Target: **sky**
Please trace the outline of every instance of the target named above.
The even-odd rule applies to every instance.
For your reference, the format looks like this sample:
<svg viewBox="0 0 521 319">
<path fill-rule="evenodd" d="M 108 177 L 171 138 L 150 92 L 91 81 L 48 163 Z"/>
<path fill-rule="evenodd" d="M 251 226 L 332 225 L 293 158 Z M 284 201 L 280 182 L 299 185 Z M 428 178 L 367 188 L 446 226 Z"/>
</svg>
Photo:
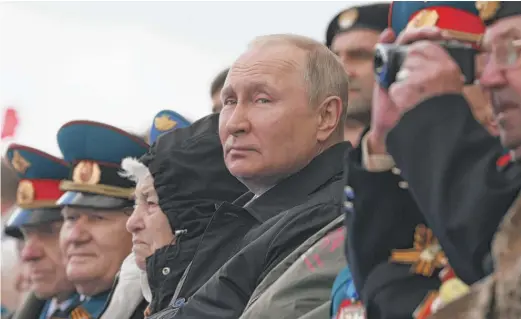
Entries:
<svg viewBox="0 0 521 319">
<path fill-rule="evenodd" d="M 135 133 L 142 133 L 151 125 L 154 114 L 163 109 L 173 109 L 193 121 L 208 114 L 211 109 L 209 86 L 215 75 L 234 61 L 244 50 L 248 42 L 258 35 L 278 33 L 292 33 L 304 35 L 323 42 L 328 22 L 339 12 L 360 2 L 349 1 L 281 2 L 198 2 L 133 2 L 119 1 L 111 2 L 0 2 L 0 111 L 12 106 L 19 112 L 20 126 L 14 139 L 1 142 L 2 155 L 9 143 L 14 142 L 38 148 L 60 157 L 59 147 L 56 142 L 56 133 L 61 126 L 70 120 L 92 120 L 107 123 Z"/>
</svg>

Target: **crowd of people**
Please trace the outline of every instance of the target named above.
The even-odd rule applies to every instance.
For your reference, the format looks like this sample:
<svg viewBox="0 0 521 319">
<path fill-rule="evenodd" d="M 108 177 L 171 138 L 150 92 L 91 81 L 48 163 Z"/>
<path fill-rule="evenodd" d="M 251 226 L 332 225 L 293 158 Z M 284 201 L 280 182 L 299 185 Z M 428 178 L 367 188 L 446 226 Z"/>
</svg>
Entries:
<svg viewBox="0 0 521 319">
<path fill-rule="evenodd" d="M 401 1 L 353 6 L 337 14 L 328 25 L 324 44 L 303 36 L 287 34 L 258 36 L 232 65 L 217 76 L 210 89 L 213 113 L 192 123 L 171 109 L 159 112 L 144 138 L 100 122 L 76 120 L 64 124 L 56 133 L 61 159 L 26 145 L 10 144 L 2 164 L 2 216 L 4 220 L 2 235 L 2 318 L 28 319 L 147 318 L 267 318 L 332 319 L 521 318 L 521 2 L 486 1 L 470 2 Z"/>
</svg>

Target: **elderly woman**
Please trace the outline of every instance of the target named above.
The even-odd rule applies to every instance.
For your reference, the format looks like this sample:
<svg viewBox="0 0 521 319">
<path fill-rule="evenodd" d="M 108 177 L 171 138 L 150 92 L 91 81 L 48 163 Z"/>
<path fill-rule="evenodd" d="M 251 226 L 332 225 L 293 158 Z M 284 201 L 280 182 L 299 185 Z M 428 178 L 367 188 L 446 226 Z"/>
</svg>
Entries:
<svg viewBox="0 0 521 319">
<path fill-rule="evenodd" d="M 137 181 L 135 208 L 127 223 L 127 230 L 133 234 L 133 250 L 138 267 L 146 272 L 148 285 L 144 285 L 144 296 L 151 301 L 145 315 L 152 314 L 167 307 L 172 302 L 176 301 L 176 289 L 187 267 L 199 267 L 191 264 L 203 234 L 217 236 L 226 232 L 228 225 L 222 225 L 213 232 L 205 232 L 215 210 L 223 201 L 231 202 L 247 191 L 245 186 L 230 174 L 224 165 L 222 149 L 218 136 L 218 113 L 205 118 L 186 128 L 177 129 L 161 136 L 148 153 L 139 160 L 125 159 L 121 164 L 127 175 Z M 201 269 L 212 273 L 228 258 L 215 258 L 211 256 L 211 261 Z M 198 287 L 190 286 L 191 291 L 195 292 Z"/>
</svg>

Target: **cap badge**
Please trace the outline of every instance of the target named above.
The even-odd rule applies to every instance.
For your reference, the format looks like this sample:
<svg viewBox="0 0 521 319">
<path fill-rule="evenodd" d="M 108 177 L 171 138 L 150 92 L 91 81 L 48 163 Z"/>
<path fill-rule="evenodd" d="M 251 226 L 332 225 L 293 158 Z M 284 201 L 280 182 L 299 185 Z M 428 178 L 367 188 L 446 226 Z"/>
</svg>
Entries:
<svg viewBox="0 0 521 319">
<path fill-rule="evenodd" d="M 154 120 L 154 125 L 157 130 L 162 131 L 167 131 L 173 129 L 177 124 L 177 122 L 171 119 L 170 119 L 168 115 L 161 115 L 163 116 L 156 117 Z"/>
<path fill-rule="evenodd" d="M 80 161 L 74 169 L 73 174 L 73 182 L 77 183 L 84 184 L 94 185 L 99 183 L 101 175 L 101 171 L 99 165 L 92 161 Z"/>
<path fill-rule="evenodd" d="M 22 174 L 24 174 L 31 164 L 21 155 L 20 154 L 18 150 L 14 150 L 13 157 L 11 163 L 14 169 L 18 172 Z"/>
<path fill-rule="evenodd" d="M 408 24 L 406 28 L 407 29 L 425 27 L 435 26 L 439 18 L 439 14 L 434 10 L 429 10 L 423 9 L 425 10 L 422 10 L 417 14 L 415 16 Z"/>
<path fill-rule="evenodd" d="M 355 7 L 344 12 L 339 16 L 338 21 L 338 25 L 341 30 L 347 29 L 351 27 L 357 20 L 359 16 L 358 10 Z"/>
<path fill-rule="evenodd" d="M 485 21 L 492 19 L 496 16 L 497 12 L 500 8 L 501 4 L 500 5 L 500 1 L 476 1 L 476 8 L 479 12 L 479 14 L 482 20 Z"/>
<path fill-rule="evenodd" d="M 17 205 L 21 206 L 29 204 L 33 202 L 34 198 L 34 188 L 31 181 L 25 180 L 21 180 L 19 184 L 17 190 L 17 195 L 16 197 L 17 201 Z"/>
</svg>

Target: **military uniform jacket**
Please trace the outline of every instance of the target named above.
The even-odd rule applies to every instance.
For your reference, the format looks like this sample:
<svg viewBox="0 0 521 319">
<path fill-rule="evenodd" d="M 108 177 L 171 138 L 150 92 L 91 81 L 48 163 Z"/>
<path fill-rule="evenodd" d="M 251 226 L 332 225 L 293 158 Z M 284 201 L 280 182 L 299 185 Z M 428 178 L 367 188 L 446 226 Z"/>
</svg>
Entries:
<svg viewBox="0 0 521 319">
<path fill-rule="evenodd" d="M 470 293 L 446 306 L 433 315 L 432 319 L 450 318 L 459 319 L 498 319 L 521 318 L 521 193 L 503 220 L 499 229 L 495 236 L 492 251 L 494 261 L 497 266 L 494 274 L 473 285 Z"/>
<path fill-rule="evenodd" d="M 389 262 L 392 251 L 396 249 L 410 249 L 413 245 L 416 226 L 427 223 L 396 169 L 380 172 L 370 172 L 363 167 L 361 146 L 351 150 L 345 163 L 347 179 L 346 193 L 354 193 L 348 196 L 345 209 L 347 232 L 346 254 L 356 289 L 366 309 L 368 318 L 389 319 L 411 319 L 412 315 L 429 291 L 438 289 L 440 282 L 437 276 L 427 277 L 413 273 L 410 265 Z"/>
<path fill-rule="evenodd" d="M 224 246 L 225 253 L 236 248 L 238 252 L 227 262 L 180 308 L 171 308 L 150 317 L 160 318 L 239 318 L 256 287 L 271 270 L 292 251 L 308 238 L 325 226 L 340 214 L 340 207 L 343 201 L 342 194 L 343 185 L 342 174 L 343 169 L 342 160 L 349 143 L 340 143 L 328 149 L 318 156 L 299 172 L 285 179 L 245 207 L 232 210 L 230 204 L 224 204 L 218 209 L 239 216 L 250 215 L 259 225 L 249 231 L 241 230 L 245 233 L 244 240 Z M 221 249 L 214 248 L 205 250 L 205 254 L 201 257 L 202 269 L 210 256 L 219 255 Z M 190 286 L 193 277 L 190 268 L 183 287 Z M 225 225 L 220 225 L 221 233 L 236 233 Z M 215 234 L 211 239 L 215 240 L 219 238 Z M 198 251 L 193 263 L 198 259 Z"/>
<path fill-rule="evenodd" d="M 501 220 L 521 189 L 521 171 L 516 164 L 503 171 L 497 169 L 496 162 L 503 152 L 503 148 L 497 138 L 491 136 L 474 118 L 468 104 L 462 95 L 456 94 L 435 97 L 425 101 L 404 115 L 397 126 L 389 133 L 386 147 L 401 171 L 401 176 L 409 183 L 409 189 L 427 222 L 440 242 L 456 274 L 469 285 L 486 276 L 483 264 L 490 252 L 491 242 Z"/>
</svg>

